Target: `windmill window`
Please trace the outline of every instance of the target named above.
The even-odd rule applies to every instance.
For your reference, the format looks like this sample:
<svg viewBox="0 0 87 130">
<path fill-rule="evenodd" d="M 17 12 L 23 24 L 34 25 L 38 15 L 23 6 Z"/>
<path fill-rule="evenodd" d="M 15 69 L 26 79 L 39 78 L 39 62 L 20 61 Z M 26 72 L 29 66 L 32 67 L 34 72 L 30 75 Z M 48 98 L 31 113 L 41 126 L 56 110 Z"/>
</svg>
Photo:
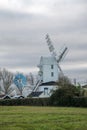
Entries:
<svg viewBox="0 0 87 130">
<path fill-rule="evenodd" d="M 44 88 L 44 95 L 48 95 L 48 88 Z"/>
<path fill-rule="evenodd" d="M 52 73 L 51 71 L 51 77 L 55 76 L 54 75 L 53 71 Z"/>
<path fill-rule="evenodd" d="M 51 65 L 51 69 L 55 68 L 53 67 L 55 66 Z"/>
</svg>

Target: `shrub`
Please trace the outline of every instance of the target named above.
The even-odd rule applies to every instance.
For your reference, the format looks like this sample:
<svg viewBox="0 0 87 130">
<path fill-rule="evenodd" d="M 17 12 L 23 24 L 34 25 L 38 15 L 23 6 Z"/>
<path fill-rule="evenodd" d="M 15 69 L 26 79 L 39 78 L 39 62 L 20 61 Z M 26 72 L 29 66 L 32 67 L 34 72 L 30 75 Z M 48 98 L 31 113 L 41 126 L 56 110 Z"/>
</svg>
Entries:
<svg viewBox="0 0 87 130">
<path fill-rule="evenodd" d="M 49 102 L 49 98 L 25 98 L 23 99 L 1 99 L 0 101 L 0 105 L 7 106 L 16 106 L 23 105 L 36 106 L 48 106 Z"/>
<path fill-rule="evenodd" d="M 72 88 L 71 90 L 69 89 L 60 88 L 58 89 L 55 91 L 54 91 L 49 100 L 49 105 L 54 106 L 66 106 L 81 107 L 87 107 L 87 97 L 78 97 L 74 94 L 76 94 L 75 91 L 71 92 Z"/>
</svg>

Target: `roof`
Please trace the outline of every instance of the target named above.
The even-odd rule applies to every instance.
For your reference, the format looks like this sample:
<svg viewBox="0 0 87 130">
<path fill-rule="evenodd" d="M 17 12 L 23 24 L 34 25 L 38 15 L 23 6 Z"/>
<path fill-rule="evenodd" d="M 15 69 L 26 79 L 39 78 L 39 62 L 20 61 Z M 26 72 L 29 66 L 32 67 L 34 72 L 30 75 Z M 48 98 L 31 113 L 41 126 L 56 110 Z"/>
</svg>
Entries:
<svg viewBox="0 0 87 130">
<path fill-rule="evenodd" d="M 2 98 L 5 99 L 10 99 L 12 98 L 8 95 L 6 95 Z"/>
<path fill-rule="evenodd" d="M 83 85 L 85 86 L 82 86 L 82 88 L 87 88 L 87 85 Z"/>
<path fill-rule="evenodd" d="M 51 82 L 48 82 L 40 84 L 40 86 L 47 86 L 52 85 L 56 85 L 58 84 L 54 81 L 49 81 Z"/>
<path fill-rule="evenodd" d="M 54 57 L 41 57 L 40 61 L 40 65 L 46 64 L 44 65 L 49 64 L 49 65 L 52 64 L 57 64 L 57 63 Z"/>
<path fill-rule="evenodd" d="M 28 96 L 31 97 L 38 97 L 44 92 L 40 91 L 37 91 L 39 92 L 33 92 Z"/>
<path fill-rule="evenodd" d="M 21 95 L 17 95 L 12 97 L 14 98 L 12 99 L 20 99 L 25 97 Z"/>
</svg>

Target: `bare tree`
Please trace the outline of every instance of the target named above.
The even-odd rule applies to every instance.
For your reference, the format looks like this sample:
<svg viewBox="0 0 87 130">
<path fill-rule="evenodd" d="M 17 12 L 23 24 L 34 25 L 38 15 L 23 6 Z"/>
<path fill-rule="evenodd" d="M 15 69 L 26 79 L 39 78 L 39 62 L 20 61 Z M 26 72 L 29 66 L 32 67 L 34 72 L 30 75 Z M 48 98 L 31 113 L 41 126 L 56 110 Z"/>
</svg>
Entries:
<svg viewBox="0 0 87 130">
<path fill-rule="evenodd" d="M 13 89 L 10 87 L 13 81 L 13 74 L 5 69 L 1 69 L 3 70 L 0 69 L 0 88 L 1 93 L 4 93 L 5 95 L 10 94 L 12 93 Z"/>
<path fill-rule="evenodd" d="M 2 90 L 1 83 L 0 84 L 0 94 L 2 94 Z"/>
<path fill-rule="evenodd" d="M 34 84 L 34 77 L 32 73 L 30 73 L 30 74 L 26 76 L 28 84 L 29 83 L 32 87 Z"/>
<path fill-rule="evenodd" d="M 59 77 L 58 83 L 58 87 L 62 90 L 66 92 L 67 95 L 78 96 L 80 96 L 80 90 L 82 89 L 78 89 L 78 87 L 72 84 L 70 80 L 67 76 L 62 76 L 64 77 Z"/>
<path fill-rule="evenodd" d="M 70 80 L 67 76 L 61 76 L 63 77 L 59 77 L 58 81 L 58 85 L 61 87 L 65 87 L 64 88 L 68 85 L 71 85 L 72 84 Z"/>
</svg>

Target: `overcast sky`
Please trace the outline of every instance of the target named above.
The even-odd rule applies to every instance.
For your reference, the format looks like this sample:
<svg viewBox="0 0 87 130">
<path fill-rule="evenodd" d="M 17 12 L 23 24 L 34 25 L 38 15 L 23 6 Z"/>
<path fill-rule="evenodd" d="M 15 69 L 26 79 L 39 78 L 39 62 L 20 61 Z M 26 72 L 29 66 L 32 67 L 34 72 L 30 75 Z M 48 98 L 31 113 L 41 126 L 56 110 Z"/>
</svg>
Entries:
<svg viewBox="0 0 87 130">
<path fill-rule="evenodd" d="M 45 38 L 45 34 L 49 33 L 51 39 L 58 54 L 64 44 L 68 47 L 68 52 L 66 56 L 60 65 L 64 73 L 70 77 L 70 78 L 74 78 L 82 80 L 87 80 L 87 0 L 0 0 L 0 67 L 2 68 L 6 68 L 12 71 L 17 72 L 15 71 L 30 72 L 37 72 L 37 66 L 39 62 L 41 56 L 50 56 L 50 55 Z"/>
</svg>

